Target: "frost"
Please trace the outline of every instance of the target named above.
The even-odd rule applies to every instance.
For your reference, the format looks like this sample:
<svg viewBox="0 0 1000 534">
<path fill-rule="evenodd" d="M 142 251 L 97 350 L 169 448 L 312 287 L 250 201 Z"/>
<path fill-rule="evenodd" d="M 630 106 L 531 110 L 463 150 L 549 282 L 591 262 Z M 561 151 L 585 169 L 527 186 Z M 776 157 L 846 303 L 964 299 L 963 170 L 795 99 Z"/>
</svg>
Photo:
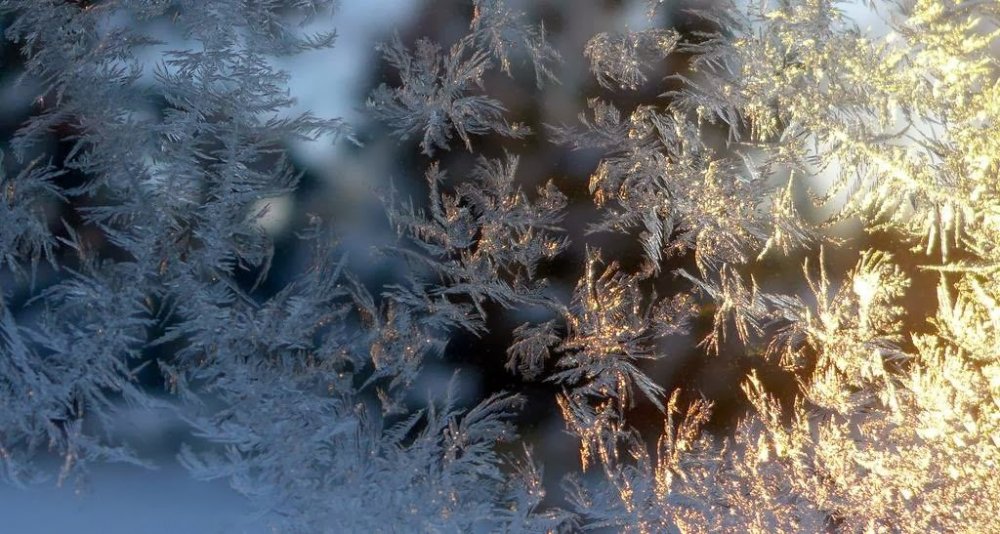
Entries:
<svg viewBox="0 0 1000 534">
<path fill-rule="evenodd" d="M 353 272 L 331 223 L 311 215 L 296 223 L 299 266 L 274 276 L 275 244 L 262 225 L 262 201 L 301 190 L 287 142 L 332 134 L 354 139 L 339 119 L 287 114 L 293 102 L 275 58 L 334 45 L 333 34 L 302 35 L 294 27 L 336 7 L 329 1 L 0 1 L 7 39 L 19 47 L 34 104 L 3 150 L 0 179 L 0 480 L 11 483 L 80 481 L 95 461 L 146 462 L 112 431 L 123 405 L 172 410 L 192 431 L 178 458 L 197 478 L 226 480 L 253 503 L 270 527 L 280 532 L 556 532 L 604 529 L 625 532 L 989 532 L 1000 511 L 1000 214 L 1000 86 L 996 64 L 1000 10 L 982 1 L 844 2 L 813 0 L 712 4 L 697 12 L 703 32 L 663 28 L 593 36 L 580 51 L 605 94 L 590 100 L 577 125 L 550 126 L 546 132 L 561 146 L 598 155 L 586 192 L 598 215 L 583 240 L 576 285 L 554 286 L 549 266 L 570 248 L 571 199 L 517 154 L 485 145 L 496 136 L 523 140 L 530 134 L 487 83 L 523 84 L 518 67 L 531 64 L 534 92 L 552 90 L 561 57 L 542 26 L 501 0 L 471 0 L 471 23 L 446 45 L 396 38 L 378 49 L 399 78 L 372 91 L 368 109 L 396 138 L 417 140 L 428 195 L 416 200 L 385 193 L 386 218 L 399 239 L 378 252 L 405 261 L 398 278 L 374 284 Z M 578 443 L 582 471 L 565 478 L 565 492 L 552 492 L 520 426 L 526 397 L 513 390 L 463 399 L 457 379 L 416 401 L 433 362 L 462 334 L 482 335 L 510 327 L 505 367 L 517 380 L 547 383 L 565 429 Z M 698 356 L 753 362 L 738 380 L 750 411 L 727 429 L 712 426 L 712 403 L 686 386 L 671 392 L 653 366 L 700 342 Z M 593 231 L 620 234 L 635 244 L 639 266 L 590 246 Z M 185 39 L 151 68 L 138 58 L 160 44 L 145 34 L 149 24 L 161 24 Z M 871 239 L 835 238 L 829 229 L 857 223 Z M 162 391 L 136 378 L 153 367 L 164 378 Z M 880 16 L 886 31 L 861 29 L 860 15 Z M 646 408 L 663 422 L 655 432 L 635 416 Z M 649 102 L 636 90 L 662 84 L 671 88 Z M 436 160 L 448 149 L 481 155 Z M 801 276 L 774 267 L 802 262 Z M 789 378 L 784 390 L 770 382 L 775 373 Z M 670 63 L 667 82 L 652 77 Z M 661 2 L 646 1 L 651 18 Z"/>
<path fill-rule="evenodd" d="M 433 163 L 426 176 L 430 192 L 430 213 L 425 213 L 409 204 L 390 209 L 390 218 L 402 235 L 410 237 L 417 249 L 399 248 L 399 252 L 411 260 L 432 267 L 445 283 L 434 293 L 445 298 L 468 296 L 481 316 L 486 317 L 481 305 L 488 300 L 509 307 L 526 302 L 545 303 L 544 283 L 535 276 L 538 263 L 559 254 L 568 245 L 558 226 L 567 200 L 550 182 L 537 190 L 537 200 L 532 201 L 515 181 L 518 159 L 509 155 L 503 160 L 480 159 L 469 182 L 457 186 L 454 195 L 440 191 L 445 174 Z"/>
<path fill-rule="evenodd" d="M 403 84 L 396 89 L 383 85 L 374 91 L 367 104 L 375 116 L 389 124 L 396 135 L 403 139 L 420 134 L 420 147 L 427 156 L 433 156 L 436 149 L 449 149 L 454 131 L 468 150 L 472 149 L 470 136 L 493 132 L 509 137 L 520 138 L 531 132 L 520 124 L 508 124 L 504 118 L 505 108 L 500 101 L 482 94 L 468 94 L 472 90 L 483 87 L 483 74 L 491 65 L 488 55 L 472 46 L 471 39 L 467 38 L 455 44 L 445 55 L 439 46 L 427 40 L 419 40 L 412 54 L 398 39 L 382 47 L 385 60 L 399 71 Z"/>
<path fill-rule="evenodd" d="M 647 75 L 641 70 L 651 63 L 668 55 L 673 51 L 680 38 L 676 32 L 664 30 L 648 30 L 614 35 L 605 33 L 597 35 L 587 43 L 584 53 L 591 61 L 591 69 L 600 85 L 609 89 L 619 88 L 635 90 L 647 81 Z"/>
</svg>

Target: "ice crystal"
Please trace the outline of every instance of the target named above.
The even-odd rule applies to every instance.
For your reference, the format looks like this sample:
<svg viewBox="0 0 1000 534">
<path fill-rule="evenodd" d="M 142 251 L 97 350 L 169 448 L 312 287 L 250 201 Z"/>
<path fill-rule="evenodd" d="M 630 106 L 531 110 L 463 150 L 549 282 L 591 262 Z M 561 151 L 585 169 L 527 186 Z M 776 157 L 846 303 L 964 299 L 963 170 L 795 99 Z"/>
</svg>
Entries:
<svg viewBox="0 0 1000 534">
<path fill-rule="evenodd" d="M 420 40 L 412 53 L 397 39 L 382 48 L 386 61 L 399 71 L 403 83 L 399 88 L 379 87 L 369 99 L 369 105 L 376 117 L 388 123 L 397 135 L 404 139 L 411 135 L 421 134 L 421 151 L 432 157 L 436 149 L 448 149 L 454 131 L 468 150 L 472 149 L 470 136 L 492 132 L 511 137 L 522 137 L 530 133 L 527 128 L 518 124 L 508 124 L 504 117 L 505 108 L 501 102 L 484 94 L 468 94 L 482 85 L 484 72 L 492 66 L 487 53 L 474 47 L 471 38 L 464 38 L 444 54 L 439 46 L 427 40 Z"/>
</svg>

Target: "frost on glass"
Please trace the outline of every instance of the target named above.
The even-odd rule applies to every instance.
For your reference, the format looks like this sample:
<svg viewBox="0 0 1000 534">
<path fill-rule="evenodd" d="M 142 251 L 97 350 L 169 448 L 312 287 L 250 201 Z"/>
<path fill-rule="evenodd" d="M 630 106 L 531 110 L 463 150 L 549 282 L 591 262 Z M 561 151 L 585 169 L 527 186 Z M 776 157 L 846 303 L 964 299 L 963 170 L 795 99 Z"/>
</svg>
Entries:
<svg viewBox="0 0 1000 534">
<path fill-rule="evenodd" d="M 576 122 L 530 131 L 486 82 L 496 79 L 541 90 L 561 73 L 560 57 L 541 23 L 503 1 L 472 0 L 469 20 L 448 43 L 395 38 L 377 48 L 394 77 L 369 94 L 367 112 L 409 151 L 427 195 L 382 191 L 386 221 L 398 238 L 378 251 L 406 265 L 398 279 L 376 286 L 353 271 L 332 222 L 313 215 L 296 229 L 302 260 L 293 278 L 274 278 L 275 240 L 264 228 L 261 202 L 298 191 L 302 177 L 287 148 L 289 139 L 358 138 L 344 121 L 290 112 L 289 75 L 276 66 L 277 58 L 333 46 L 333 34 L 302 35 L 297 25 L 335 11 L 331 1 L 0 1 L 6 39 L 19 49 L 33 101 L 30 114 L 5 144 L 0 169 L 0 402 L 0 479 L 8 483 L 81 480 L 97 461 L 147 462 L 111 431 L 124 406 L 174 412 L 192 432 L 178 457 L 197 479 L 225 479 L 281 532 L 379 532 L 401 528 L 432 532 L 544 532 L 606 529 L 625 532 L 991 531 L 1000 512 L 1000 382 L 1000 85 L 996 60 L 1000 6 L 986 1 L 841 2 L 822 0 L 698 4 L 699 32 L 656 27 L 669 2 L 647 1 L 650 29 L 598 33 L 579 51 L 600 89 Z M 580 467 L 553 488 L 519 423 L 528 397 L 510 390 L 463 401 L 458 377 L 417 403 L 426 370 L 459 336 L 486 338 L 496 309 L 517 317 L 502 364 L 517 381 L 546 385 L 563 429 L 578 445 Z M 596 160 L 586 192 L 600 218 L 584 233 L 576 286 L 553 287 L 550 266 L 569 251 L 570 197 L 519 156 L 516 142 L 534 135 Z M 729 430 L 708 429 L 713 403 L 659 382 L 651 364 L 671 359 L 687 337 L 697 337 L 699 359 L 736 353 L 754 362 L 738 383 L 750 408 Z M 637 266 L 590 245 L 595 233 L 617 234 L 642 252 Z M 795 285 L 767 284 L 768 262 L 802 263 Z M 184 41 L 170 50 L 143 32 L 152 23 L 169 25 Z M 137 382 L 144 366 L 156 366 L 166 391 Z M 777 391 L 762 369 L 789 375 L 793 391 Z M 833 230 L 846 223 L 858 225 L 870 239 L 838 237 Z M 635 413 L 648 406 L 663 428 L 637 426 Z M 662 83 L 662 95 L 639 104 L 629 95 Z M 55 155 L 47 141 L 57 133 L 68 149 Z M 74 217 L 57 220 L 49 213 L 72 204 Z M 857 23 L 862 13 L 884 23 L 874 30 Z M 663 80 L 658 68 L 680 65 Z"/>
</svg>

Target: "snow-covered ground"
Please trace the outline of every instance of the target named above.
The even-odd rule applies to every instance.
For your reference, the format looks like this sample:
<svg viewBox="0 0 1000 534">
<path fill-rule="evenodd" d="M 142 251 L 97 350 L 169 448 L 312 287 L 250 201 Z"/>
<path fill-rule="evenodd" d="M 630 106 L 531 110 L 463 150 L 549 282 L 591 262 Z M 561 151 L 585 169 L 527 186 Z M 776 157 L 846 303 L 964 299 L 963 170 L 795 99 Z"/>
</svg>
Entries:
<svg viewBox="0 0 1000 534">
<path fill-rule="evenodd" d="M 153 471 L 130 466 L 126 467 L 104 467 L 94 473 L 88 486 L 81 492 L 70 486 L 58 487 L 51 483 L 20 489 L 0 484 L 0 532 L 7 534 L 261 534 L 268 532 L 264 525 L 253 520 L 249 506 L 244 498 L 228 488 L 225 482 L 198 482 L 179 467 L 167 467 Z"/>
</svg>

